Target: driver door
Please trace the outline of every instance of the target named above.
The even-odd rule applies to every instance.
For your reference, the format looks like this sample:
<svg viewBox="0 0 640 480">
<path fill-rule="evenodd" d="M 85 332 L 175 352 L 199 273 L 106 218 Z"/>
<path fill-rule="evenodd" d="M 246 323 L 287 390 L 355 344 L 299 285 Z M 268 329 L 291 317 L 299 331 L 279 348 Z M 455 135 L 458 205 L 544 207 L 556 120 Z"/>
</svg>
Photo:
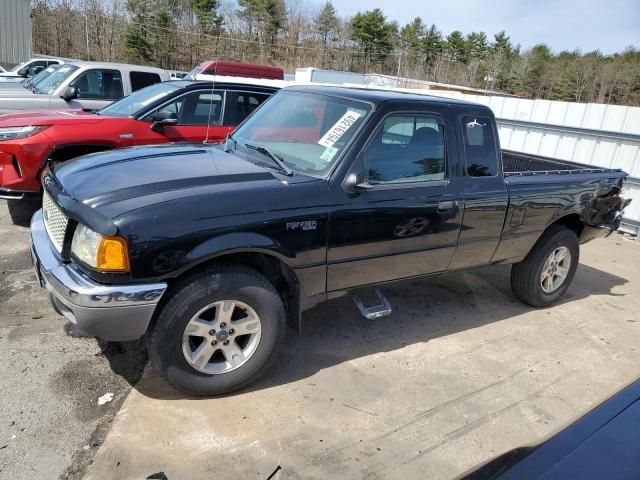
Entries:
<svg viewBox="0 0 640 480">
<path fill-rule="evenodd" d="M 342 200 L 330 215 L 327 281 L 327 291 L 334 291 L 439 272 L 447 270 L 455 252 L 461 227 L 463 200 L 459 179 L 456 174 L 457 156 L 455 140 L 446 126 L 451 124 L 451 112 L 446 108 L 433 107 L 433 111 L 389 115 L 383 119 L 354 166 L 352 173 L 363 174 L 371 188 L 353 196 L 339 190 Z"/>
<path fill-rule="evenodd" d="M 231 129 L 221 125 L 224 98 L 225 92 L 221 90 L 213 90 L 208 89 L 191 91 L 173 99 L 149 113 L 136 122 L 139 130 L 136 136 L 136 144 L 147 144 L 173 142 L 202 142 L 208 137 L 209 142 L 223 141 Z M 164 126 L 155 131 L 151 129 L 153 115 L 159 112 L 171 114 L 178 120 L 177 124 Z"/>
<path fill-rule="evenodd" d="M 80 73 L 69 85 L 78 88 L 78 98 L 66 101 L 54 94 L 51 98 L 51 108 L 63 108 L 96 110 L 102 108 L 112 102 L 120 99 L 124 97 L 124 93 L 122 76 L 120 70 L 108 69 L 91 69 Z"/>
</svg>

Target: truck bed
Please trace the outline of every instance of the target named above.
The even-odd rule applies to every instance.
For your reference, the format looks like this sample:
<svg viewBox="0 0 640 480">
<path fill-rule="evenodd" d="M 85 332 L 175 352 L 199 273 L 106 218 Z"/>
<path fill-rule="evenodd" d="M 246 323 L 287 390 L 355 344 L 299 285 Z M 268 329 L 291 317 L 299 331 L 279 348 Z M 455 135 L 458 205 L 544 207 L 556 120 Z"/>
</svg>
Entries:
<svg viewBox="0 0 640 480">
<path fill-rule="evenodd" d="M 505 150 L 502 151 L 503 168 L 505 177 L 514 176 L 545 175 L 557 175 L 587 173 L 596 173 L 623 172 L 619 169 L 601 168 L 589 165 L 572 162 L 546 157 L 528 154 Z"/>
</svg>

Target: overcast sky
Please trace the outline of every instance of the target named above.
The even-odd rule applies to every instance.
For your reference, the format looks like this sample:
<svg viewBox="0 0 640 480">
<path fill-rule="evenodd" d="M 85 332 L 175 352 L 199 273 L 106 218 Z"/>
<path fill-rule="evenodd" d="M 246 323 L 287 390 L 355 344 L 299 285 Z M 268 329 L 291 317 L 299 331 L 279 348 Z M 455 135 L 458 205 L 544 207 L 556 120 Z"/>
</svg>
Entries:
<svg viewBox="0 0 640 480">
<path fill-rule="evenodd" d="M 381 8 L 389 20 L 397 20 L 402 26 L 418 15 L 428 24 L 434 23 L 446 34 L 458 29 L 465 33 L 476 31 L 485 31 L 491 39 L 494 33 L 505 30 L 515 44 L 521 44 L 524 49 L 539 43 L 546 43 L 555 51 L 579 49 L 586 52 L 598 49 L 603 53 L 608 54 L 621 51 L 630 44 L 640 48 L 640 0 L 422 0 L 332 0 L 341 17 L 350 16 L 359 11 Z M 323 0 L 317 0 L 320 5 Z"/>
</svg>

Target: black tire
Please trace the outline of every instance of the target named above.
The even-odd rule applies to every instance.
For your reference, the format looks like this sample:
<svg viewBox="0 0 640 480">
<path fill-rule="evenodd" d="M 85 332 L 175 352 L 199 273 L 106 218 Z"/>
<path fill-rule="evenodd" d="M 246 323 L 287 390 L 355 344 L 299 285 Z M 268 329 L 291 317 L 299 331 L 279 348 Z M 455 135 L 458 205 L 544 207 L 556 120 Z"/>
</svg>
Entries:
<svg viewBox="0 0 640 480">
<path fill-rule="evenodd" d="M 218 265 L 185 279 L 173 289 L 163 302 L 152 332 L 147 338 L 149 356 L 152 364 L 170 384 L 178 390 L 191 395 L 204 396 L 224 394 L 241 388 L 255 381 L 265 373 L 273 363 L 284 340 L 286 329 L 286 319 L 283 301 L 274 287 L 264 276 L 252 269 L 238 265 Z M 219 300 L 234 300 L 243 302 L 254 310 L 260 318 L 261 336 L 257 347 L 247 361 L 236 369 L 222 374 L 207 374 L 195 369 L 185 358 L 182 348 L 182 339 L 185 328 L 193 316 L 208 305 Z"/>
<path fill-rule="evenodd" d="M 573 280 L 579 261 L 579 244 L 576 234 L 565 227 L 558 225 L 554 225 L 547 230 L 536 243 L 524 260 L 512 266 L 511 275 L 511 286 L 516 297 L 526 304 L 536 307 L 545 307 L 559 299 L 565 292 Z M 569 249 L 571 257 L 568 273 L 563 283 L 553 292 L 547 294 L 543 289 L 541 283 L 542 273 L 545 262 L 552 252 L 559 247 L 565 247 Z"/>
<path fill-rule="evenodd" d="M 31 195 L 19 200 L 7 200 L 7 209 L 14 225 L 25 227 L 29 227 L 32 216 L 42 205 L 42 199 L 37 195 Z"/>
</svg>

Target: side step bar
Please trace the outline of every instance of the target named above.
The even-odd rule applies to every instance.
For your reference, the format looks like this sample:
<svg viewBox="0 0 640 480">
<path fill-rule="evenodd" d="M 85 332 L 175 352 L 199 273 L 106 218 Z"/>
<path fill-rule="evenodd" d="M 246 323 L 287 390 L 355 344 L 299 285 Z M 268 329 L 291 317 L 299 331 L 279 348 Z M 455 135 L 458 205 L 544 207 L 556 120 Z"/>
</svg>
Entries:
<svg viewBox="0 0 640 480">
<path fill-rule="evenodd" d="M 376 288 L 372 290 L 373 295 L 368 295 L 368 297 L 374 297 L 376 298 L 366 298 L 372 301 L 372 303 L 366 303 L 362 300 L 362 296 L 366 292 L 362 291 L 353 294 L 353 300 L 362 315 L 367 319 L 372 320 L 392 314 L 392 307 L 386 296 L 378 289 Z"/>
</svg>

